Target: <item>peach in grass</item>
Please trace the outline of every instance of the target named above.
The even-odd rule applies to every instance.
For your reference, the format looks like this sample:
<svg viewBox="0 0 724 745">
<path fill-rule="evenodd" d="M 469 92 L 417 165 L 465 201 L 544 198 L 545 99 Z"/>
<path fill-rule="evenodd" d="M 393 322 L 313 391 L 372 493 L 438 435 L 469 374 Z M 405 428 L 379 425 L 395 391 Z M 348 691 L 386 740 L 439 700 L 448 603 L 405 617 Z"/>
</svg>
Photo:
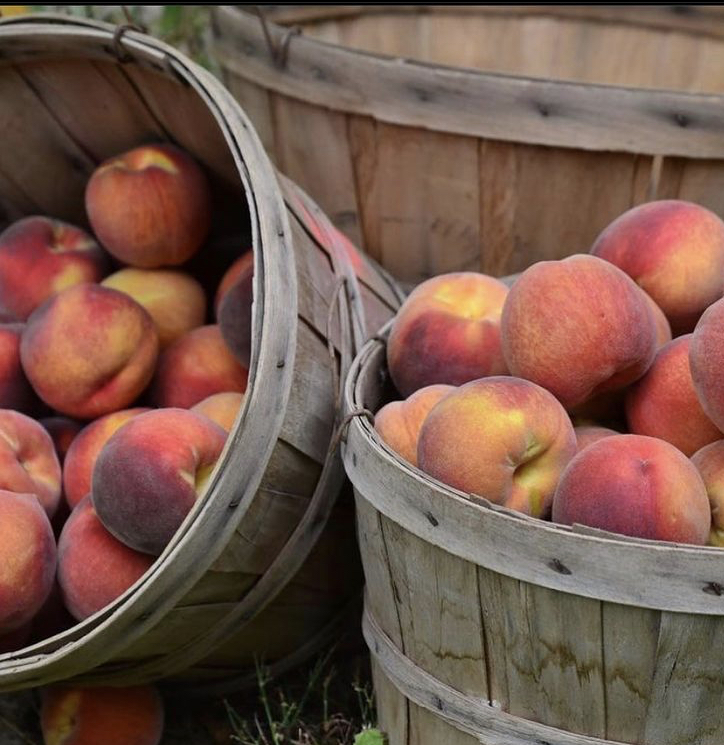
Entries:
<svg viewBox="0 0 724 745">
<path fill-rule="evenodd" d="M 128 546 L 142 552 L 157 555 L 161 553 L 197 500 L 203 493 L 227 439 L 227 432 L 206 417 L 184 409 L 166 408 L 149 411 L 132 418 L 113 434 L 103 447 L 96 461 L 92 477 L 92 498 L 96 512 L 107 529 Z"/>
<path fill-rule="evenodd" d="M 242 393 L 227 391 L 213 394 L 193 406 L 190 410 L 196 413 L 201 414 L 207 417 L 224 429 L 227 433 L 230 432 L 241 408 L 244 401 L 244 394 Z"/>
<path fill-rule="evenodd" d="M 702 206 L 688 201 L 671 199 L 649 202 L 635 207 L 622 214 L 604 229 L 594 242 L 591 253 L 616 265 L 636 281 L 658 304 L 670 322 L 675 335 L 691 332 L 705 309 L 724 295 L 724 223 L 716 214 Z"/>
<path fill-rule="evenodd" d="M 418 285 L 407 298 L 398 312 L 390 332 L 387 350 L 388 367 L 393 381 L 399 392 L 406 397 L 420 388 L 434 384 L 458 385 L 489 375 L 499 375 L 507 372 L 500 341 L 500 315 L 508 290 L 507 286 L 495 278 L 473 272 L 455 272 L 434 277 Z"/>
<path fill-rule="evenodd" d="M 578 254 L 562 260 L 538 262 L 524 271 L 512 286 L 503 308 L 501 324 L 503 353 L 511 374 L 535 382 L 553 393 L 567 409 L 573 409 L 600 395 L 622 389 L 642 376 L 653 361 L 656 350 L 656 323 L 649 304 L 632 279 L 615 266 L 594 256 Z"/>
<path fill-rule="evenodd" d="M 87 214 L 94 232 L 104 247 L 121 262 L 140 268 L 154 268 L 181 265 L 196 253 L 207 236 L 211 221 L 211 198 L 209 184 L 201 167 L 188 153 L 168 143 L 141 146 L 106 160 L 93 173 L 86 187 L 85 200 Z"/>
<path fill-rule="evenodd" d="M 105 278 L 100 285 L 126 293 L 142 306 L 150 315 L 157 327 L 160 348 L 164 348 L 189 331 L 204 324 L 206 316 L 206 298 L 204 290 L 200 283 L 189 274 L 177 270 L 161 269 L 140 269 L 132 267 L 126 267 Z"/>
<path fill-rule="evenodd" d="M 63 491 L 68 505 L 73 508 L 91 491 L 92 473 L 97 457 L 107 441 L 119 428 L 134 417 L 151 409 L 144 407 L 135 407 L 112 412 L 93 421 L 86 425 L 75 438 L 67 453 L 63 469 Z"/>
<path fill-rule="evenodd" d="M 626 400 L 626 411 L 629 430 L 632 434 L 646 435 L 666 440 L 681 450 L 685 455 L 690 456 L 707 444 L 720 439 L 724 436 L 704 412 L 696 394 L 689 364 L 689 353 L 692 334 L 676 337 L 660 349 L 647 373 L 629 390 Z"/>
<path fill-rule="evenodd" d="M 80 687 L 65 684 L 43 688 L 41 696 L 41 728 L 45 745 L 144 745 L 160 745 L 164 724 L 164 710 L 163 701 L 156 688 L 149 685 L 126 687 Z"/>
<path fill-rule="evenodd" d="M 29 623 L 42 607 L 50 593 L 55 575 L 57 558 L 55 538 L 47 515 L 34 495 L 0 490 L 0 635 L 4 635 Z"/>
<path fill-rule="evenodd" d="M 98 517 L 88 493 L 74 508 L 64 526 L 58 541 L 58 581 L 65 606 L 75 619 L 82 620 L 92 615 L 119 597 L 146 573 L 154 561 L 153 557 L 129 547 L 112 535 L 104 526 Z"/>
<path fill-rule="evenodd" d="M 552 518 L 554 522 L 570 525 L 576 523 L 616 533 L 642 538 L 700 545 L 705 544 L 709 536 L 711 517 L 706 488 L 695 466 L 680 450 L 664 440 L 647 436 L 628 434 L 606 437 L 588 446 L 573 459 L 562 474 L 553 499 Z"/>
<path fill-rule="evenodd" d="M 141 394 L 151 380 L 158 354 L 158 335 L 151 316 L 134 300 L 124 293 L 95 284 L 82 284 L 68 289 L 48 300 L 31 314 L 21 340 L 20 353 L 23 368 L 31 384 L 42 400 L 62 414 L 81 419 L 91 419 L 128 406 Z"/>
<path fill-rule="evenodd" d="M 190 408 L 212 394 L 231 391 L 245 393 L 248 380 L 248 369 L 239 362 L 224 341 L 219 325 L 213 324 L 193 329 L 161 352 L 149 394 L 153 404 L 160 407 L 171 407 Z"/>
<path fill-rule="evenodd" d="M 61 488 L 61 468 L 52 439 L 43 426 L 37 421 L 19 412 L 3 408 L 0 412 L 0 490 L 34 494 L 50 519 L 56 511 L 60 500 Z"/>
<path fill-rule="evenodd" d="M 418 389 L 405 400 L 389 402 L 375 413 L 374 427 L 382 440 L 405 460 L 417 467 L 417 451 L 419 434 L 423 423 L 432 408 L 445 396 L 456 389 L 453 385 L 437 384 Z"/>
<path fill-rule="evenodd" d="M 507 376 L 492 376 L 465 384 L 444 397 L 432 408 L 421 427 L 418 444 L 417 458 L 419 468 L 446 484 L 535 517 L 546 517 L 549 513 L 553 493 L 561 473 L 576 451 L 576 440 L 572 424 L 567 413 L 551 393 L 529 381 Z"/>
<path fill-rule="evenodd" d="M 0 235 L 0 295 L 4 307 L 23 321 L 45 300 L 67 288 L 80 283 L 100 281 L 110 269 L 110 259 L 93 237 L 81 229 L 61 221 L 42 216 L 30 216 L 15 222 Z"/>
</svg>

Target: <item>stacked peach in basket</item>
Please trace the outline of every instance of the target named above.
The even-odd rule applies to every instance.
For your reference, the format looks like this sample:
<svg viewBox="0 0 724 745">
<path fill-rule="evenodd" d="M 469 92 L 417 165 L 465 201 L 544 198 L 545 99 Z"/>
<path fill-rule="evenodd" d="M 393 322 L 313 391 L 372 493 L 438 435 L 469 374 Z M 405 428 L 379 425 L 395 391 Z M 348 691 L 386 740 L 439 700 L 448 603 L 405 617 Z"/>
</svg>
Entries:
<svg viewBox="0 0 724 745">
<path fill-rule="evenodd" d="M 49 216 L 28 216 L 10 225 L 0 235 L 0 489 L 0 652 L 12 651 L 57 632 L 99 611 L 138 581 L 164 549 L 206 486 L 242 403 L 247 384 L 250 350 L 253 255 L 251 250 L 224 266 L 211 282 L 192 275 L 190 259 L 203 251 L 213 217 L 211 188 L 203 169 L 191 156 L 172 144 L 139 145 L 99 165 L 86 186 L 85 207 L 92 233 Z M 55 707 L 63 718 L 83 703 L 77 694 L 49 693 L 46 725 L 51 729 L 69 724 L 53 723 Z M 154 711 L 151 741 L 161 732 L 156 694 L 130 691 L 127 706 Z"/>
<path fill-rule="evenodd" d="M 707 208 L 681 200 L 662 200 L 640 205 L 619 216 L 601 232 L 588 253 L 533 264 L 507 285 L 492 277 L 472 272 L 441 275 L 419 285 L 408 298 L 392 325 L 387 351 L 390 376 L 404 400 L 388 403 L 377 413 L 375 426 L 381 438 L 403 458 L 442 483 L 532 516 L 568 525 L 575 523 L 630 536 L 690 544 L 724 545 L 724 223 Z"/>
</svg>

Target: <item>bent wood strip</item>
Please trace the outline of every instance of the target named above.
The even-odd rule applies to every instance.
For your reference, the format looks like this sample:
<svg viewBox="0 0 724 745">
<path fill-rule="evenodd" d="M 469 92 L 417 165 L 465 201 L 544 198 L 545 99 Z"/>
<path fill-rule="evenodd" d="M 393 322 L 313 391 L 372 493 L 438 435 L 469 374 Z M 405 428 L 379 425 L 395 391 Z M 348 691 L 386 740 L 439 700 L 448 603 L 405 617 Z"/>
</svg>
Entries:
<svg viewBox="0 0 724 745">
<path fill-rule="evenodd" d="M 455 555 L 502 574 L 552 589 L 616 603 L 663 610 L 724 616 L 724 596 L 717 594 L 713 582 L 724 586 L 724 555 L 715 547 L 690 547 L 659 542 L 627 539 L 600 531 L 581 532 L 541 520 L 536 520 L 467 496 L 432 479 L 400 459 L 378 439 L 369 423 L 361 417 L 355 417 L 350 423 L 343 455 L 348 474 L 358 493 L 384 515 L 419 537 Z M 375 411 L 379 402 L 364 396 L 365 374 L 372 380 L 379 379 L 378 369 L 384 354 L 384 346 L 379 340 L 367 343 L 348 377 L 345 394 L 347 412 L 363 407 Z M 562 563 L 567 573 L 561 573 L 558 568 Z"/>
<path fill-rule="evenodd" d="M 369 115 L 383 122 L 490 139 L 599 151 L 612 151 L 705 158 L 724 158 L 724 143 L 720 135 L 724 119 L 724 97 L 713 95 L 647 90 L 530 79 L 438 66 L 355 51 L 298 36 L 290 44 L 287 66 L 282 70 L 272 63 L 258 17 L 238 9 L 222 6 L 218 8 L 217 26 L 225 32 L 215 47 L 221 64 L 235 75 L 286 96 L 352 114 Z M 287 30 L 269 23 L 274 43 L 280 43 Z"/>
<path fill-rule="evenodd" d="M 379 627 L 366 609 L 363 618 L 363 633 L 375 660 L 391 683 L 408 699 L 452 724 L 463 732 L 476 736 L 484 745 L 531 745 L 536 742 L 548 745 L 623 745 L 621 742 L 575 734 L 508 714 L 477 697 L 463 694 L 432 676 L 399 651 Z"/>
</svg>

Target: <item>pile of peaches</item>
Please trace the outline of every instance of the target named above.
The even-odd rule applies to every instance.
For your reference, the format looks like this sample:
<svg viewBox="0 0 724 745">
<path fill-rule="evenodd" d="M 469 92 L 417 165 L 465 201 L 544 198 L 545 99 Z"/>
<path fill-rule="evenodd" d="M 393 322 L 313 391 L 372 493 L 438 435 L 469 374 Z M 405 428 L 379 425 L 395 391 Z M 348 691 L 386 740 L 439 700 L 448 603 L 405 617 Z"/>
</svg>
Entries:
<svg viewBox="0 0 724 745">
<path fill-rule="evenodd" d="M 0 233 L 0 619 L 0 651 L 10 651 L 47 636 L 94 614 L 135 584 L 161 553 L 205 488 L 243 402 L 250 360 L 251 306 L 253 263 L 251 250 L 223 267 L 221 283 L 210 285 L 191 273 L 189 261 L 205 246 L 213 217 L 211 185 L 203 169 L 189 154 L 172 144 L 142 145 L 99 164 L 86 185 L 85 206 L 90 231 L 44 216 L 24 217 Z"/>
<path fill-rule="evenodd" d="M 437 276 L 415 287 L 395 318 L 388 341 L 387 358 L 390 376 L 403 400 L 387 403 L 375 416 L 375 427 L 381 439 L 398 455 L 442 483 L 534 517 L 566 525 L 578 524 L 629 536 L 695 545 L 724 545 L 724 222 L 709 209 L 683 200 L 659 200 L 640 205 L 620 215 L 599 234 L 588 253 L 535 263 L 508 283 L 472 271 Z"/>
</svg>

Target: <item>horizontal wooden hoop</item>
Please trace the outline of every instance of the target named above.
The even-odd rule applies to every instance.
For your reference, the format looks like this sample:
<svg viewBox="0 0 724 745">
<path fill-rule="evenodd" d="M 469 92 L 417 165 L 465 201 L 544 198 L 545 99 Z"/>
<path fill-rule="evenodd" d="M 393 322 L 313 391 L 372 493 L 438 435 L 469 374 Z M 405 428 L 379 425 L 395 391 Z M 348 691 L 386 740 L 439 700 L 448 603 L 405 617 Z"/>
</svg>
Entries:
<svg viewBox="0 0 724 745">
<path fill-rule="evenodd" d="M 464 694 L 443 683 L 418 666 L 398 649 L 379 626 L 366 607 L 363 616 L 363 633 L 372 655 L 390 681 L 404 697 L 445 720 L 458 729 L 479 739 L 487 745 L 625 745 L 624 743 L 576 734 L 521 718 L 507 713 L 480 698 Z"/>
</svg>

